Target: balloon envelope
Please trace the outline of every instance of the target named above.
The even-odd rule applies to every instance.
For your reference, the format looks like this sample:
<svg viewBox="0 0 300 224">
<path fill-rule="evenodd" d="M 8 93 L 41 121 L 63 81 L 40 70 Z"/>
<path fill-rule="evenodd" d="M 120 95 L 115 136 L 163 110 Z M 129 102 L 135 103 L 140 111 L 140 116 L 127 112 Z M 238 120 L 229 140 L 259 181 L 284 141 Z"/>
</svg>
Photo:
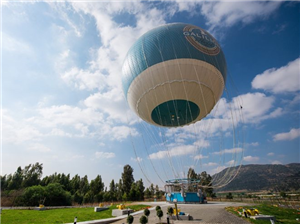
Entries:
<svg viewBox="0 0 300 224">
<path fill-rule="evenodd" d="M 178 23 L 165 25 L 152 29 L 139 38 L 133 45 L 128 52 L 123 64 L 122 73 L 122 79 L 124 92 L 130 107 L 140 118 L 153 125 L 165 127 L 178 127 L 197 122 L 208 115 L 222 95 L 226 79 L 226 61 L 221 48 L 213 36 L 206 31 L 199 27 L 188 24 Z"/>
</svg>

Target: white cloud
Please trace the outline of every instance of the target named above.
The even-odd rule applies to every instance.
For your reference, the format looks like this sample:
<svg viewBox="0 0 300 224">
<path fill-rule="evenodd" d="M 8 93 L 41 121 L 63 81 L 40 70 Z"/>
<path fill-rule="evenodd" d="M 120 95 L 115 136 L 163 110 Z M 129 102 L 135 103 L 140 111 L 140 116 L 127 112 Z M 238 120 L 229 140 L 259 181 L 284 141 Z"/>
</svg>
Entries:
<svg viewBox="0 0 300 224">
<path fill-rule="evenodd" d="M 2 50 L 5 51 L 14 52 L 14 54 L 18 53 L 19 54 L 32 54 L 33 52 L 32 47 L 27 43 L 22 40 L 19 40 L 7 34 L 2 32 Z"/>
<path fill-rule="evenodd" d="M 133 123 L 137 122 L 138 118 L 129 108 L 124 98 L 124 96 L 122 90 L 116 88 L 109 91 L 108 91 L 104 93 L 96 93 L 90 96 L 86 99 L 84 101 L 84 105 L 94 110 L 98 110 L 101 111 L 107 115 L 108 115 L 107 120 L 111 122 Z"/>
<path fill-rule="evenodd" d="M 273 160 L 271 164 L 281 164 L 283 163 L 277 160 L 274 161 Z"/>
<path fill-rule="evenodd" d="M 237 161 L 231 160 L 226 163 L 226 164 L 230 166 L 237 165 L 236 162 Z"/>
<path fill-rule="evenodd" d="M 62 74 L 62 79 L 67 83 L 81 90 L 86 90 L 84 89 L 90 90 L 97 89 L 101 90 L 102 89 L 106 86 L 106 77 L 98 71 L 94 72 L 84 70 L 74 67 Z"/>
<path fill-rule="evenodd" d="M 155 153 L 150 154 L 149 157 L 151 159 L 161 159 L 169 157 L 180 156 L 194 153 L 198 150 L 197 149 L 195 146 L 189 145 L 179 145 L 181 146 L 176 146 L 172 148 L 169 150 L 163 151 L 159 151 Z"/>
<path fill-rule="evenodd" d="M 225 149 L 218 152 L 213 152 L 213 154 L 218 155 L 227 154 L 231 154 L 243 152 L 243 149 L 241 148 L 233 148 L 231 149 Z"/>
<path fill-rule="evenodd" d="M 274 118 L 279 116 L 283 114 L 282 108 L 277 108 L 273 111 L 270 110 L 274 107 L 275 98 L 271 96 L 266 96 L 265 94 L 261 93 L 246 93 L 248 94 L 240 95 L 240 96 L 233 99 L 233 101 L 238 101 L 242 99 L 243 103 L 242 108 L 243 117 L 243 121 L 246 123 L 258 123 L 264 120 Z M 233 104 L 239 106 L 238 102 L 237 102 Z M 239 108 L 235 108 L 234 111 L 239 110 Z M 240 119 L 240 116 L 236 118 Z M 237 114 L 237 112 L 234 113 Z"/>
<path fill-rule="evenodd" d="M 209 162 L 202 165 L 205 166 L 217 166 L 218 164 L 219 163 Z"/>
<path fill-rule="evenodd" d="M 257 75 L 252 82 L 252 88 L 259 89 L 261 89 L 275 93 L 295 92 L 300 90 L 300 84 L 299 86 L 300 80 L 300 58 L 297 58 L 297 59 L 288 63 L 287 65 L 277 69 L 275 68 L 269 69 L 265 71 L 261 74 Z"/>
<path fill-rule="evenodd" d="M 98 151 L 95 153 L 96 158 L 100 159 L 105 158 L 103 159 L 113 158 L 115 157 L 115 153 L 110 152 L 106 152 Z"/>
<path fill-rule="evenodd" d="M 266 155 L 268 156 L 274 156 L 274 154 L 275 153 L 271 152 Z"/>
<path fill-rule="evenodd" d="M 249 144 L 252 146 L 259 146 L 259 143 L 257 142 L 253 142 Z"/>
<path fill-rule="evenodd" d="M 228 27 L 233 26 L 238 23 L 248 24 L 258 19 L 265 18 L 267 17 L 278 8 L 281 2 L 277 1 L 266 2 L 262 1 L 244 2 L 232 2 L 220 1 L 216 2 L 214 1 L 212 2 L 205 2 L 202 4 L 201 13 L 205 16 L 207 20 L 207 24 L 213 29 L 216 27 Z"/>
<path fill-rule="evenodd" d="M 246 155 L 243 159 L 244 161 L 249 162 L 255 162 L 259 161 L 259 157 L 247 156 Z"/>
<path fill-rule="evenodd" d="M 209 172 L 212 176 L 213 175 L 220 172 L 228 167 L 224 166 L 217 166 L 219 167 L 213 169 Z"/>
<path fill-rule="evenodd" d="M 283 133 L 279 133 L 273 136 L 273 140 L 275 141 L 279 141 L 292 140 L 297 138 L 300 137 L 300 128 L 298 129 L 293 129 L 295 128 L 291 129 L 289 132 Z"/>
<path fill-rule="evenodd" d="M 196 160 L 201 159 L 208 158 L 208 156 L 204 156 L 201 154 L 199 155 L 197 155 L 193 158 Z"/>
<path fill-rule="evenodd" d="M 141 162 L 143 159 L 140 157 L 132 158 L 131 156 L 131 161 L 137 162 Z"/>
<path fill-rule="evenodd" d="M 40 143 L 33 143 L 34 144 L 31 144 L 28 146 L 28 150 L 32 151 L 41 152 L 48 152 L 52 150 L 48 147 Z"/>
</svg>

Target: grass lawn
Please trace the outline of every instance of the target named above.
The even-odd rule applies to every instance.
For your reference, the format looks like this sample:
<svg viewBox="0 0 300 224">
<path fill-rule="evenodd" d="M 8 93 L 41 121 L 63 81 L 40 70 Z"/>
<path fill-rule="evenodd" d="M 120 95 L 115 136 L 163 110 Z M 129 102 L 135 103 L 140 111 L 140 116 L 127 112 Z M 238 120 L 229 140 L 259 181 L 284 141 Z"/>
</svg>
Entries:
<svg viewBox="0 0 300 224">
<path fill-rule="evenodd" d="M 10 224 L 36 224 L 65 223 L 74 223 L 74 217 L 77 217 L 77 222 L 92 220 L 103 219 L 112 217 L 112 209 L 116 209 L 115 205 L 106 210 L 99 212 L 94 212 L 94 208 L 75 208 L 55 209 L 39 211 L 35 210 L 2 210 L 1 219 L 1 223 Z M 147 205 L 130 205 L 129 207 L 135 211 L 137 211 L 150 206 Z"/>
<path fill-rule="evenodd" d="M 296 218 L 300 218 L 300 211 L 298 210 L 285 208 L 277 207 L 270 205 L 261 204 L 259 205 L 254 206 L 234 207 L 227 207 L 226 210 L 238 216 L 239 216 L 238 210 L 241 213 L 243 208 L 257 208 L 260 214 L 269 215 L 274 215 L 276 219 L 276 223 L 293 224 L 293 223 L 298 224 L 300 223 L 300 222 L 296 220 Z M 266 223 L 270 224 L 270 220 L 255 220 L 248 218 L 246 218 L 242 217 L 245 219 L 251 222 L 251 223 L 262 224 L 266 224 Z"/>
</svg>

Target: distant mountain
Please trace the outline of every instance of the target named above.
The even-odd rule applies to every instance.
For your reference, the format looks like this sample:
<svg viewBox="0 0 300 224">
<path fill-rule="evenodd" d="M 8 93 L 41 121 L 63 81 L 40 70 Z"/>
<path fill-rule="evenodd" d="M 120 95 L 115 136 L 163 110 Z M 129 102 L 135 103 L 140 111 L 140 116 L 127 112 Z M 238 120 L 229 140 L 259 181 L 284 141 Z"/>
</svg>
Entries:
<svg viewBox="0 0 300 224">
<path fill-rule="evenodd" d="M 295 191 L 300 190 L 300 163 L 290 163 L 292 164 L 282 165 L 277 164 L 275 165 L 270 164 L 262 165 L 243 165 L 241 166 L 237 176 L 228 184 L 222 188 L 214 190 L 218 192 L 223 191 L 235 191 L 239 190 L 252 191 L 270 190 L 279 191 Z M 236 171 L 239 167 L 231 167 L 233 168 L 228 168 L 212 176 L 217 179 L 215 180 L 220 180 L 220 178 L 224 178 L 225 175 L 231 176 L 230 173 Z"/>
</svg>

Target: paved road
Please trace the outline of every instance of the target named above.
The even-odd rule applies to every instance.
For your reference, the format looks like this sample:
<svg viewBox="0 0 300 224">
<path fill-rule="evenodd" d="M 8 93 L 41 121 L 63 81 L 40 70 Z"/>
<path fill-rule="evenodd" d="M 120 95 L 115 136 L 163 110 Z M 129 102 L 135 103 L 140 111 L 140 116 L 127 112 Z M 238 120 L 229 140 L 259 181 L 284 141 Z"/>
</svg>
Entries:
<svg viewBox="0 0 300 224">
<path fill-rule="evenodd" d="M 236 203 L 232 202 L 210 202 L 207 204 L 179 204 L 178 207 L 180 210 L 193 216 L 193 221 L 170 221 L 171 224 L 205 224 L 203 223 L 210 224 L 220 223 L 229 224 L 248 224 L 250 223 L 232 214 L 227 212 L 224 208 L 230 206 L 242 206 L 247 204 Z M 149 224 L 159 223 L 159 219 L 156 215 L 156 210 L 150 210 L 150 215 L 148 221 Z M 166 224 L 166 219 L 167 207 L 171 205 L 164 203 L 159 203 L 165 215 L 162 217 L 162 222 Z M 143 213 L 134 215 L 134 220 L 133 224 L 139 224 L 139 219 Z M 126 224 L 126 218 L 112 223 L 117 224 Z M 152 205 L 154 206 L 158 205 L 153 203 Z"/>
</svg>

